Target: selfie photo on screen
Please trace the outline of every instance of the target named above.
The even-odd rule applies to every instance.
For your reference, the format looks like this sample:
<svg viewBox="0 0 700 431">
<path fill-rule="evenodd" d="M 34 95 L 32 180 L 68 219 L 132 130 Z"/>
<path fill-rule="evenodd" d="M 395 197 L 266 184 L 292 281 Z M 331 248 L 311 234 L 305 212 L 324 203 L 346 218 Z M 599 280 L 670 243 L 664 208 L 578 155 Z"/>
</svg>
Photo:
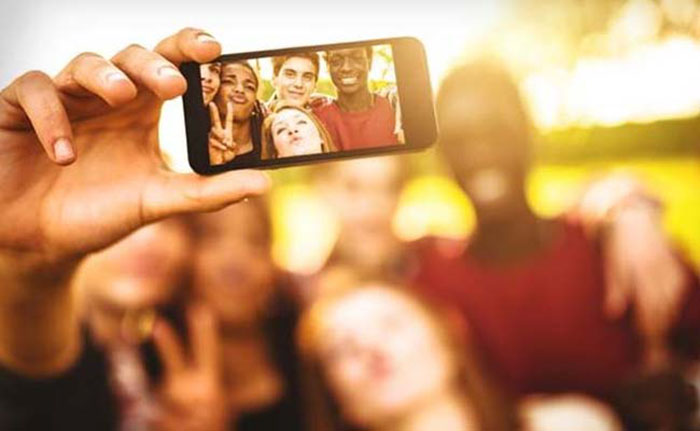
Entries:
<svg viewBox="0 0 700 431">
<path fill-rule="evenodd" d="M 301 52 L 269 57 L 204 64 L 200 66 L 203 105 L 209 114 L 208 152 L 210 165 L 255 161 L 396 145 L 405 143 L 391 44 L 359 46 L 334 50 Z"/>
</svg>

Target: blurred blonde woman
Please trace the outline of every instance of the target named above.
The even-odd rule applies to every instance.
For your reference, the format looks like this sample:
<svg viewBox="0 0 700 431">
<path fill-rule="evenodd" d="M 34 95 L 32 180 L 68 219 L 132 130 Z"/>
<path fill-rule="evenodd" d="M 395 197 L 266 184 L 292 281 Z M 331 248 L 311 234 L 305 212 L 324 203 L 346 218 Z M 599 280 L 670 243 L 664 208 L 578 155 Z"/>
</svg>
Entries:
<svg viewBox="0 0 700 431">
<path fill-rule="evenodd" d="M 489 390 L 491 386 L 476 371 L 480 366 L 475 356 L 465 350 L 445 320 L 425 304 L 406 292 L 381 281 L 358 282 L 336 271 L 330 282 L 346 286 L 325 290 L 331 292 L 315 302 L 302 318 L 297 332 L 306 378 L 306 401 L 310 414 L 310 430 L 315 431 L 350 429 L 363 429 L 375 431 L 420 431 L 441 430 L 462 431 L 482 429 L 502 430 L 513 429 L 513 415 L 505 400 Z"/>
</svg>

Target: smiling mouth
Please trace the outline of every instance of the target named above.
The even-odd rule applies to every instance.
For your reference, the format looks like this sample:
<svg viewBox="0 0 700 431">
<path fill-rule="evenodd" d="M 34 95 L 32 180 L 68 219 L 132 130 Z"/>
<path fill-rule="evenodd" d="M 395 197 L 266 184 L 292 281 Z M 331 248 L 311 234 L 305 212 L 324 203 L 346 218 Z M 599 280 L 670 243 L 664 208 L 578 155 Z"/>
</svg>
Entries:
<svg viewBox="0 0 700 431">
<path fill-rule="evenodd" d="M 354 85 L 358 82 L 358 78 L 356 77 L 348 77 L 344 78 L 341 78 L 341 83 L 344 85 Z"/>
<path fill-rule="evenodd" d="M 236 104 L 245 104 L 247 101 L 245 97 L 241 96 L 234 96 L 230 97 L 230 100 Z"/>
<path fill-rule="evenodd" d="M 213 89 L 215 88 L 207 86 L 203 86 L 203 91 L 206 93 L 211 93 L 215 90 Z"/>
</svg>

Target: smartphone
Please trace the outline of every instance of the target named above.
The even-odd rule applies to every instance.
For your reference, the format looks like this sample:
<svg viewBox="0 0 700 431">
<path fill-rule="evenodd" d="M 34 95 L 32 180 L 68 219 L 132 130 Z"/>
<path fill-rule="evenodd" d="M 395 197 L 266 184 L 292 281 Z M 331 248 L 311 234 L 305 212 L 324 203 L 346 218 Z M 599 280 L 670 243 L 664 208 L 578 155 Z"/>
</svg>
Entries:
<svg viewBox="0 0 700 431">
<path fill-rule="evenodd" d="M 420 41 L 411 37 L 401 37 L 223 55 L 211 63 L 201 64 L 193 62 L 183 63 L 180 68 L 188 83 L 187 92 L 183 95 L 189 162 L 194 171 L 200 174 L 213 174 L 233 169 L 252 168 L 273 168 L 335 160 L 421 150 L 431 146 L 438 135 L 425 51 Z"/>
</svg>

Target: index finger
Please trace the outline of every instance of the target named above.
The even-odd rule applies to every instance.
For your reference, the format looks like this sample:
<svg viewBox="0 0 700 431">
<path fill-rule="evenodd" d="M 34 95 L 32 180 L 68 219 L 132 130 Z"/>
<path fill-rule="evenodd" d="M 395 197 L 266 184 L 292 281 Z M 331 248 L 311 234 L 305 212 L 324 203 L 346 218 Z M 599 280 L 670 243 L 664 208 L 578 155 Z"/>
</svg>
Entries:
<svg viewBox="0 0 700 431">
<path fill-rule="evenodd" d="M 229 134 L 232 134 L 233 128 L 233 124 L 234 110 L 233 103 L 232 101 L 228 101 L 226 106 L 227 110 L 226 109 L 225 127 Z"/>
<path fill-rule="evenodd" d="M 210 102 L 208 106 L 209 106 L 210 115 L 211 119 L 211 127 L 221 129 L 222 127 L 221 123 L 220 114 L 218 108 L 214 102 Z"/>
<path fill-rule="evenodd" d="M 177 66 L 186 61 L 195 61 L 199 63 L 207 63 L 217 58 L 221 52 L 221 46 L 215 38 L 208 33 L 202 30 L 193 28 L 186 28 L 181 30 L 176 34 L 169 37 L 160 42 L 153 51 L 158 53 Z"/>
<path fill-rule="evenodd" d="M 184 348 L 173 328 L 161 317 L 157 319 L 153 334 L 154 343 L 161 359 L 166 373 L 170 375 L 181 373 L 186 367 L 186 360 Z"/>
<path fill-rule="evenodd" d="M 219 371 L 220 349 L 218 329 L 216 320 L 211 310 L 203 304 L 197 304 L 188 309 L 189 334 L 191 342 L 193 360 L 197 367 L 215 374 Z"/>
</svg>

